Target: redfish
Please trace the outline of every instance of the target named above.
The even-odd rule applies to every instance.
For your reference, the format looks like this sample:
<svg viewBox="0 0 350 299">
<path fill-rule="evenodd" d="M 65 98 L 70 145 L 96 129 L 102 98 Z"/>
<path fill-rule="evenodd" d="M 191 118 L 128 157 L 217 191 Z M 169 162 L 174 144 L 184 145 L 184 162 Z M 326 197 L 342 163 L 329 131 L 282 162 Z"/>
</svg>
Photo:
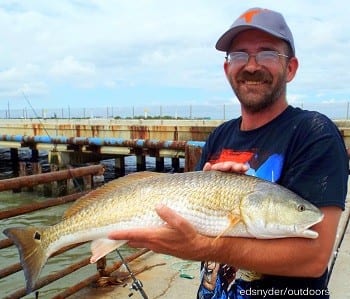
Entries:
<svg viewBox="0 0 350 299">
<path fill-rule="evenodd" d="M 136 173 L 112 181 L 86 195 L 73 204 L 65 213 L 62 221 L 49 227 L 6 228 L 3 233 L 13 240 L 19 251 L 21 263 L 25 274 L 27 293 L 31 292 L 40 273 L 49 256 L 66 245 L 92 240 L 91 248 L 92 252 L 91 262 L 95 262 L 127 241 L 110 240 L 107 236 L 112 231 L 126 229 L 163 226 L 164 223 L 155 212 L 155 207 L 159 204 L 163 204 L 171 208 L 188 220 L 199 233 L 212 237 L 231 236 L 268 239 L 290 237 L 317 238 L 318 234 L 309 228 L 322 220 L 323 214 L 318 208 L 284 187 L 252 176 L 214 171 L 200 171 L 174 174 L 164 174 L 149 172 Z"/>
</svg>

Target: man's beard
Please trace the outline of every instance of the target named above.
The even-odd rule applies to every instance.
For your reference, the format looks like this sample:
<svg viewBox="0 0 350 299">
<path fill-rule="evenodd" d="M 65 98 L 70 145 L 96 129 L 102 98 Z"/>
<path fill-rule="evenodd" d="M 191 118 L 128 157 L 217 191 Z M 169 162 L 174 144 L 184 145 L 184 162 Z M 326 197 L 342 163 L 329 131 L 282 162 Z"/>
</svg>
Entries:
<svg viewBox="0 0 350 299">
<path fill-rule="evenodd" d="M 273 83 L 272 75 L 266 72 L 258 71 L 253 74 L 245 71 L 238 74 L 237 79 L 235 83 L 229 78 L 230 83 L 239 101 L 246 111 L 253 113 L 257 113 L 262 111 L 272 106 L 286 91 L 285 74 L 279 74 L 276 84 Z M 263 82 L 264 86 L 263 85 L 264 91 L 258 94 L 247 94 L 247 91 L 244 91 L 240 85 L 243 81 Z M 266 90 L 266 86 L 270 86 L 270 90 Z M 242 87 L 246 90 L 247 86 Z"/>
</svg>

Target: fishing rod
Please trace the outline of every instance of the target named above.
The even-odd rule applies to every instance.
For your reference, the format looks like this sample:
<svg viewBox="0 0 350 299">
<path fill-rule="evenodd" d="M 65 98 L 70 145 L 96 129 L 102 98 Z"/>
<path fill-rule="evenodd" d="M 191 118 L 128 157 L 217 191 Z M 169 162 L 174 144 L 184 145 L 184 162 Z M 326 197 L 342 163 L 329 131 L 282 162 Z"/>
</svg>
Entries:
<svg viewBox="0 0 350 299">
<path fill-rule="evenodd" d="M 144 299 L 148 299 L 148 297 L 145 291 L 144 291 L 142 282 L 138 279 L 135 276 L 129 267 L 127 263 L 118 249 L 116 249 L 116 251 L 122 263 L 126 268 L 129 273 L 129 274 L 133 281 L 131 288 L 132 290 L 139 291 L 141 295 Z"/>
<path fill-rule="evenodd" d="M 27 103 L 31 109 L 35 116 L 36 117 L 43 128 L 46 134 L 50 137 L 50 136 L 43 123 L 40 118 L 40 117 L 34 108 L 31 104 L 29 100 L 23 91 L 22 90 L 22 94 Z M 55 145 L 54 145 L 55 147 L 57 146 Z"/>
<path fill-rule="evenodd" d="M 40 117 L 32 105 L 25 93 L 22 90 L 22 94 L 24 98 L 34 114 L 37 119 L 45 132 L 47 135 L 47 136 L 51 138 L 51 137 L 43 122 L 41 121 Z M 81 193 L 83 190 L 82 186 L 80 183 L 72 174 L 72 179 L 79 190 Z M 54 150 L 55 152 L 57 148 L 57 144 L 54 144 Z M 71 168 L 68 168 L 68 172 L 70 169 Z"/>
</svg>

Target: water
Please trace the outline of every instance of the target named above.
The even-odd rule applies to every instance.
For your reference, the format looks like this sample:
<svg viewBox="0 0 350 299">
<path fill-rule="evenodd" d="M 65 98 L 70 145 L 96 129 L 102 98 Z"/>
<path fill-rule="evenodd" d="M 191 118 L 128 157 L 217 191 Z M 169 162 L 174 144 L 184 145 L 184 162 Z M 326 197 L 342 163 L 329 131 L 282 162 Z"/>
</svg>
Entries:
<svg viewBox="0 0 350 299">
<path fill-rule="evenodd" d="M 62 214 L 69 204 L 54 207 L 15 217 L 3 220 L 0 223 L 0 231 L 2 232 L 5 228 L 15 226 L 41 226 L 50 225 L 60 221 Z M 0 192 L 0 209 L 5 209 L 35 202 L 40 202 L 45 200 L 44 196 L 39 196 L 34 193 L 17 193 L 15 194 L 9 191 Z M 62 268 L 70 262 L 73 262 L 87 256 L 88 252 L 88 246 L 79 247 L 79 255 L 73 251 L 66 254 L 50 259 L 42 274 L 45 275 L 51 272 Z M 23 270 L 7 277 L 0 279 L 0 283 L 1 295 L 5 296 L 10 294 L 16 289 L 25 285 Z M 0 262 L 3 268 L 19 262 L 19 257 L 17 249 L 13 246 L 1 250 Z M 68 281 L 66 283 L 62 282 L 54 285 L 54 288 L 47 287 L 42 291 L 40 291 L 40 298 L 49 298 L 53 296 L 58 289 L 69 286 Z M 34 298 L 34 295 L 30 295 L 25 298 Z M 1 239 L 6 238 L 3 235 Z"/>
<path fill-rule="evenodd" d="M 61 220 L 61 216 L 71 203 L 66 204 L 3 220 L 0 221 L 0 232 L 8 227 L 19 226 L 45 226 L 55 224 Z M 67 288 L 96 273 L 96 265 L 89 265 L 41 289 L 40 288 L 39 298 L 50 298 Z M 84 245 L 57 256 L 50 258 L 44 268 L 40 276 L 41 277 L 52 273 L 90 256 L 90 244 Z M 40 193 L 28 192 L 14 193 L 11 191 L 0 192 L 0 210 L 4 210 L 32 203 L 45 201 L 47 198 Z M 0 298 L 7 296 L 25 285 L 23 270 L 7 277 L 0 279 Z M 4 268 L 19 262 L 19 257 L 17 248 L 11 246 L 0 251 L 0 266 Z M 9 149 L 0 149 L 0 178 L 8 178 L 13 176 Z M 104 179 L 107 181 L 114 179 L 114 159 L 100 161 L 105 167 Z M 31 157 L 30 151 L 25 149 L 19 149 L 19 156 L 20 161 L 26 162 L 27 172 L 31 173 L 30 161 Z M 50 169 L 47 159 L 48 156 L 46 151 L 39 151 L 39 162 L 44 173 Z M 136 172 L 136 158 L 132 156 L 125 158 L 126 173 Z M 146 169 L 150 171 L 155 171 L 155 158 L 150 157 L 146 157 Z M 165 159 L 165 172 L 172 172 L 171 159 Z M 117 257 L 111 254 L 107 257 L 109 266 Z M 35 298 L 35 293 L 23 297 L 26 298 Z M 184 168 L 184 160 L 180 159 L 180 167 Z M 129 252 L 129 248 L 124 248 L 126 256 Z M 0 233 L 1 240 L 7 237 Z"/>
</svg>

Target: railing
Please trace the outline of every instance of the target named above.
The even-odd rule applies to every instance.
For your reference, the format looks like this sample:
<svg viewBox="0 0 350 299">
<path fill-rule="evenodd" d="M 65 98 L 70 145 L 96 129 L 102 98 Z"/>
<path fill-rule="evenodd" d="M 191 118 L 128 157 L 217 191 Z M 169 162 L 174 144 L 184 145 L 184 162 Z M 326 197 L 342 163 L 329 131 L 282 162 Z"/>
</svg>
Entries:
<svg viewBox="0 0 350 299">
<path fill-rule="evenodd" d="M 89 154 L 93 153 L 99 158 L 106 157 L 113 157 L 117 160 L 116 165 L 118 165 L 118 175 L 121 176 L 125 174 L 124 156 L 136 155 L 137 171 L 141 171 L 146 169 L 145 162 L 145 156 L 156 157 L 156 171 L 161 171 L 164 166 L 164 157 L 172 157 L 175 170 L 178 171 L 179 165 L 179 158 L 185 158 L 185 167 L 184 171 L 189 171 L 194 170 L 205 142 L 201 141 L 168 141 L 140 139 L 107 138 L 87 137 L 41 136 L 9 135 L 0 135 L 0 144 L 6 147 L 7 145 L 12 148 L 16 147 L 30 147 L 33 151 L 33 156 L 37 156 L 37 149 L 43 146 L 52 145 L 51 153 L 59 151 L 67 151 L 79 153 L 85 153 Z M 15 152 L 11 152 L 12 160 L 18 159 Z M 63 148 L 57 147 L 64 144 Z"/>
<path fill-rule="evenodd" d="M 83 107 L 74 107 L 42 108 L 34 109 L 25 103 L 23 108 L 19 109 L 12 108 L 9 102 L 5 109 L 0 109 L 0 118 L 25 118 L 60 119 L 83 118 L 124 118 L 133 119 L 137 118 L 150 119 L 154 118 L 173 119 L 207 119 L 226 120 L 240 115 L 240 106 L 238 100 L 236 102 L 218 105 L 219 104 L 187 105 L 156 105 L 130 106 Z M 321 102 L 319 101 L 291 102 L 292 105 L 309 110 L 315 110 L 325 114 L 332 119 L 349 119 L 350 104 L 347 99 L 337 102 Z"/>
<path fill-rule="evenodd" d="M 66 179 L 84 176 L 91 176 L 100 174 L 103 169 L 101 165 L 90 166 L 74 169 L 67 171 L 60 171 L 50 174 L 34 175 L 22 178 L 4 180 L 0 181 L 1 191 L 24 187 L 54 181 L 58 179 Z M 28 205 L 24 205 L 16 208 L 0 211 L 0 220 L 2 220 L 22 215 L 43 209 L 68 203 L 74 201 L 87 193 L 87 191 L 73 194 L 57 198 L 47 199 L 43 202 L 39 203 L 32 203 Z M 96 264 L 97 268 L 95 273 L 74 285 L 55 295 L 54 298 L 65 298 L 77 292 L 91 283 L 96 281 L 102 276 L 107 277 L 121 266 L 121 261 L 118 261 L 107 267 L 105 257 Z M 68 266 L 61 270 L 42 277 L 35 283 L 34 290 L 37 290 L 90 264 L 90 257 L 85 257 L 79 261 Z M 0 269 L 0 279 L 4 278 L 22 270 L 20 263 L 16 263 Z M 13 299 L 25 296 L 27 290 L 23 287 L 14 291 L 5 297 Z M 147 249 L 143 249 L 129 255 L 123 259 L 128 262 L 135 259 L 148 251 Z M 51 256 L 56 256 L 73 249 L 82 245 L 84 243 L 80 243 L 63 248 Z M 4 239 L 0 241 L 0 250 L 10 247 L 14 243 L 9 239 Z"/>
</svg>

